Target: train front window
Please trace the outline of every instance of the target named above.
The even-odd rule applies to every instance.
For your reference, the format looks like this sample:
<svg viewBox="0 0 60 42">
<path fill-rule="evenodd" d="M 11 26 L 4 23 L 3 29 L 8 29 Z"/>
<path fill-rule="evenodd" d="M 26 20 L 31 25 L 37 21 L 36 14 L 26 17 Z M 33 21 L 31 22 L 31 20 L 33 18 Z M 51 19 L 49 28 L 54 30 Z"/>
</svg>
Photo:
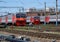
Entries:
<svg viewBox="0 0 60 42">
<path fill-rule="evenodd" d="M 33 18 L 35 19 L 39 19 L 39 17 L 37 16 L 35 17 Z"/>
<path fill-rule="evenodd" d="M 21 14 L 22 19 L 23 18 L 26 18 L 26 15 L 25 14 Z"/>
<path fill-rule="evenodd" d="M 26 18 L 26 14 L 16 14 L 16 18 Z"/>
<path fill-rule="evenodd" d="M 20 18 L 20 14 L 16 14 L 16 18 Z"/>
</svg>

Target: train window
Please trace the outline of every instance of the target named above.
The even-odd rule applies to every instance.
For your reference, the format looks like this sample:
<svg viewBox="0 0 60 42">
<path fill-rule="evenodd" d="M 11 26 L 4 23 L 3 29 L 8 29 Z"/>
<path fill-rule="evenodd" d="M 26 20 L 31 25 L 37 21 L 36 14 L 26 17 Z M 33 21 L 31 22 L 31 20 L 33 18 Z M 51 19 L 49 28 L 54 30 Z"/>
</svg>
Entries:
<svg viewBox="0 0 60 42">
<path fill-rule="evenodd" d="M 49 14 L 52 15 L 57 15 L 55 14 Z"/>
<path fill-rule="evenodd" d="M 35 17 L 33 18 L 35 19 L 39 19 L 39 17 L 37 16 Z"/>
<path fill-rule="evenodd" d="M 26 18 L 26 15 L 25 14 L 21 14 L 21 17 Z"/>
<path fill-rule="evenodd" d="M 20 18 L 20 14 L 16 14 L 16 18 Z"/>
<path fill-rule="evenodd" d="M 16 14 L 16 18 L 26 18 L 26 14 Z"/>
</svg>

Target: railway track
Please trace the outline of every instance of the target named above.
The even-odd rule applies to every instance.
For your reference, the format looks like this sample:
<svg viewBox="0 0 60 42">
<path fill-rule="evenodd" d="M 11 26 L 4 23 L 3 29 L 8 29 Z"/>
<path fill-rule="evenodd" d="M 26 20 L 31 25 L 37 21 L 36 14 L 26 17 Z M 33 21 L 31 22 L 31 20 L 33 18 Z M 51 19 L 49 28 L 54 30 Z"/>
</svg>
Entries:
<svg viewBox="0 0 60 42">
<path fill-rule="evenodd" d="M 37 32 L 28 31 L 24 31 L 20 30 L 21 31 L 15 30 L 10 30 L 4 29 L 0 29 L 0 31 L 2 31 L 12 33 L 17 34 L 30 36 L 34 37 L 43 38 L 55 39 L 56 39 L 60 40 L 60 34 L 55 34 L 49 33 Z"/>
</svg>

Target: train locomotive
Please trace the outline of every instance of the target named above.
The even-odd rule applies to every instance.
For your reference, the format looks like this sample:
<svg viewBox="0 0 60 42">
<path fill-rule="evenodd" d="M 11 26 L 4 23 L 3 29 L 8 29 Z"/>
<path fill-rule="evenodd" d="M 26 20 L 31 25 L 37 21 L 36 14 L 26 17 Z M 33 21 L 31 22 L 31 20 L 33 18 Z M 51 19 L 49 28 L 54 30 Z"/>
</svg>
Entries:
<svg viewBox="0 0 60 42">
<path fill-rule="evenodd" d="M 35 16 L 34 19 L 34 25 L 39 25 L 40 23 L 40 17 L 39 16 Z"/>
<path fill-rule="evenodd" d="M 44 24 L 44 20 L 46 23 L 53 23 L 54 22 L 55 24 L 56 20 L 56 15 L 43 16 L 27 16 L 26 13 L 18 13 L 14 14 L 8 13 L 7 15 L 1 16 L 0 17 L 0 26 L 3 25 L 12 25 L 12 24 L 16 26 L 26 26 L 27 23 L 31 23 L 35 25 L 39 25 L 42 21 Z M 58 15 L 58 22 L 60 22 L 60 15 Z"/>
<path fill-rule="evenodd" d="M 16 14 L 16 25 L 19 26 L 25 26 L 26 24 L 26 14 L 20 13 L 22 14 L 17 13 L 19 14 Z"/>
<path fill-rule="evenodd" d="M 32 23 L 34 25 L 39 25 L 40 23 L 40 16 L 27 16 L 26 19 L 27 24 L 28 23 Z"/>
</svg>

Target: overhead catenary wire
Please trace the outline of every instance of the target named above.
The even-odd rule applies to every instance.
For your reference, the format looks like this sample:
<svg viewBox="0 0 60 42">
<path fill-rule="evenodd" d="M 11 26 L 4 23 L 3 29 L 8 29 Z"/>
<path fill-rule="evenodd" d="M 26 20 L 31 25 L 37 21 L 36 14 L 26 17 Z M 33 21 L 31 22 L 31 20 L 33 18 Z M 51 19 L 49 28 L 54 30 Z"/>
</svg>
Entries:
<svg viewBox="0 0 60 42">
<path fill-rule="evenodd" d="M 37 3 L 41 5 L 44 5 L 40 2 L 39 1 L 39 0 L 37 0 Z"/>
<path fill-rule="evenodd" d="M 23 8 L 21 7 L 15 7 L 9 6 L 11 7 L 7 6 L 0 6 L 0 8 Z"/>
<path fill-rule="evenodd" d="M 0 0 L 0 3 L 6 3 L 8 2 L 4 1 Z"/>
<path fill-rule="evenodd" d="M 0 0 L 0 2 L 4 2 L 6 1 L 2 1 Z"/>
<path fill-rule="evenodd" d="M 20 1 L 23 6 L 24 4 L 25 3 L 21 0 Z"/>
</svg>

